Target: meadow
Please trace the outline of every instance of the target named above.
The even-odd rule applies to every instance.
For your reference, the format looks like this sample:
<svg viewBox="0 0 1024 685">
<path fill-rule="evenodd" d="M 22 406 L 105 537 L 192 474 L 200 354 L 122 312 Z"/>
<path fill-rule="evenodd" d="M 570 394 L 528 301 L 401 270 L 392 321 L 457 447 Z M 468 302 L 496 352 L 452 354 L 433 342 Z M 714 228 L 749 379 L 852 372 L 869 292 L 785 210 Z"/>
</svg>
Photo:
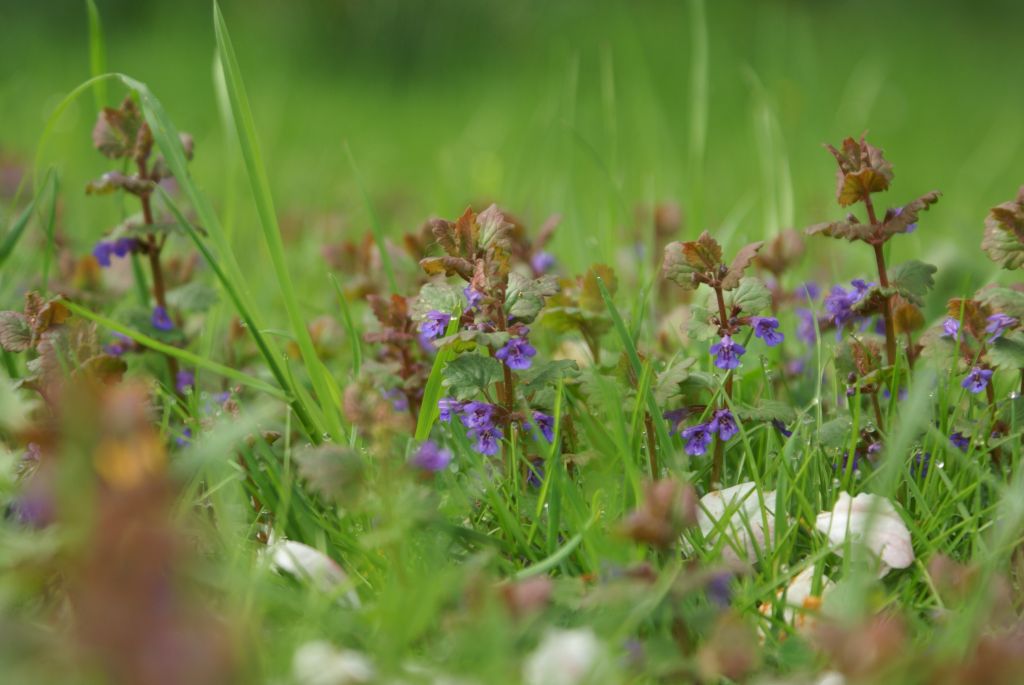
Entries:
<svg viewBox="0 0 1024 685">
<path fill-rule="evenodd" d="M 1024 663 L 1021 440 L 1024 385 L 1024 110 L 1016 3 L 600 2 L 227 2 L 59 1 L 47 6 L 0 4 L 0 650 L 3 683 L 694 683 L 1019 683 Z"/>
</svg>

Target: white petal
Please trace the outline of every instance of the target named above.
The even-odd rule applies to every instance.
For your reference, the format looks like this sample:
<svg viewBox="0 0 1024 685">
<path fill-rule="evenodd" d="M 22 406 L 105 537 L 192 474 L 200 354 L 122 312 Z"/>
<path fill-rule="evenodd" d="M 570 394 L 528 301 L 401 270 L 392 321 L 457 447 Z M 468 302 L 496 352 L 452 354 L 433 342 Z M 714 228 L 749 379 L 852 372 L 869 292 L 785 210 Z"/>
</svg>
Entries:
<svg viewBox="0 0 1024 685">
<path fill-rule="evenodd" d="M 832 512 L 823 512 L 816 518 L 816 528 L 827 535 L 832 543 L 838 547 L 837 551 L 840 555 L 847 538 L 861 541 L 880 560 L 879 577 L 883 576 L 892 568 L 907 568 L 915 559 L 909 531 L 891 502 L 886 498 L 866 493 L 851 497 L 847 492 L 841 492 Z"/>
<path fill-rule="evenodd" d="M 332 559 L 314 548 L 299 542 L 288 540 L 272 541 L 265 552 L 269 557 L 271 565 L 277 572 L 285 572 L 298 578 L 312 582 L 314 586 L 324 592 L 333 592 L 338 588 L 349 584 L 349 580 L 343 569 Z M 352 606 L 359 607 L 358 595 L 351 590 L 344 595 Z"/>
<path fill-rule="evenodd" d="M 575 685 L 582 682 L 595 667 L 601 653 L 601 643 L 589 628 L 571 630 L 554 630 L 547 633 L 541 643 L 527 659 L 524 665 L 523 678 L 526 685 Z"/>
<path fill-rule="evenodd" d="M 812 591 L 815 568 L 812 564 L 791 579 L 787 587 L 778 591 L 777 596 L 781 599 L 785 594 L 785 606 L 783 610 L 783 617 L 786 622 L 794 626 L 798 632 L 804 633 L 814 625 L 815 618 L 814 614 L 820 607 L 821 601 L 834 584 L 827 576 L 822 576 L 820 594 L 814 595 Z M 760 610 L 763 615 L 770 615 L 773 609 L 772 603 L 761 604 Z"/>
<path fill-rule="evenodd" d="M 294 654 L 292 667 L 294 678 L 299 685 L 355 685 L 371 682 L 375 677 L 375 668 L 366 656 L 358 652 L 350 650 L 340 650 L 327 642 L 318 640 L 301 645 Z"/>
<path fill-rule="evenodd" d="M 710 544 L 715 546 L 719 535 L 725 535 L 726 541 L 722 548 L 723 558 L 732 561 L 741 560 L 756 561 L 759 552 L 764 553 L 766 542 L 770 543 L 774 533 L 775 491 L 767 491 L 758 496 L 755 483 L 745 482 L 720 491 L 713 491 L 701 498 L 698 513 L 698 525 Z M 728 513 L 728 520 L 723 520 Z"/>
</svg>

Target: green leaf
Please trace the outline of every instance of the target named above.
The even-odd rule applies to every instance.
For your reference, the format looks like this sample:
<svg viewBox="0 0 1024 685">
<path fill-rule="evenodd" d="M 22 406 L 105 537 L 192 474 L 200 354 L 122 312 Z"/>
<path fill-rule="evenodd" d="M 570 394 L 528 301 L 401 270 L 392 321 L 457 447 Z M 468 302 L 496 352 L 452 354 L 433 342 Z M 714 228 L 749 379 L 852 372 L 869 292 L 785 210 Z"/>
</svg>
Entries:
<svg viewBox="0 0 1024 685">
<path fill-rule="evenodd" d="M 995 310 L 1006 314 L 1020 320 L 1024 320 L 1024 292 L 1003 286 L 992 285 L 981 289 L 975 297 Z"/>
<path fill-rule="evenodd" d="M 467 352 L 449 361 L 443 372 L 444 378 L 443 385 L 448 389 L 450 394 L 461 400 L 469 399 L 502 378 L 503 372 L 501 363 L 493 358 Z"/>
<path fill-rule="evenodd" d="M 990 363 L 1000 369 L 1009 370 L 1024 369 L 1024 333 L 1017 331 L 1005 333 L 993 342 L 988 348 L 987 357 Z"/>
<path fill-rule="evenodd" d="M 705 341 L 718 337 L 718 327 L 710 322 L 712 314 L 708 308 L 700 305 L 691 305 L 689 308 L 689 317 L 682 326 L 688 338 L 698 341 Z"/>
<path fill-rule="evenodd" d="M 681 385 L 691 377 L 691 370 L 697 360 L 693 358 L 687 358 L 677 361 L 657 375 L 653 389 L 655 399 L 659 406 L 664 406 L 673 398 L 679 396 L 682 392 Z"/>
<path fill-rule="evenodd" d="M 992 208 L 985 220 L 985 229 L 981 246 L 990 259 L 1006 269 L 1017 269 L 1024 265 L 1024 185 L 1015 200 L 1003 203 Z"/>
<path fill-rule="evenodd" d="M 695 290 L 699 284 L 694 278 L 700 271 L 688 262 L 683 252 L 683 243 L 679 241 L 666 244 L 662 268 L 662 273 L 665 278 L 675 283 L 686 290 Z"/>
<path fill-rule="evenodd" d="M 912 260 L 898 265 L 890 269 L 889 276 L 891 286 L 895 288 L 897 292 L 909 301 L 923 307 L 925 295 L 934 287 L 934 281 L 933 275 L 938 269 L 933 265 L 916 260 Z"/>
<path fill-rule="evenodd" d="M 457 351 L 471 350 L 478 345 L 485 348 L 501 348 L 511 337 L 509 333 L 502 331 L 486 332 L 475 330 L 464 330 L 454 334 L 443 337 L 434 342 L 435 346 L 440 349 L 451 346 Z"/>
<path fill-rule="evenodd" d="M 461 308 L 463 304 L 463 296 L 457 288 L 444 281 L 430 281 L 423 285 L 411 308 L 414 319 L 421 320 L 431 311 L 436 311 L 444 313 L 449 313 Z"/>
<path fill-rule="evenodd" d="M 847 414 L 823 423 L 818 432 L 818 441 L 821 446 L 828 448 L 838 448 L 848 444 L 853 426 L 852 420 Z"/>
<path fill-rule="evenodd" d="M 581 374 L 576 362 L 571 360 L 550 360 L 545 362 L 532 364 L 531 368 L 521 374 L 521 387 L 524 393 L 531 394 L 536 392 L 549 385 L 555 385 L 564 379 L 575 379 Z"/>
<path fill-rule="evenodd" d="M 524 323 L 531 323 L 540 312 L 544 305 L 545 298 L 557 293 L 559 289 L 556 276 L 546 275 L 536 279 L 531 279 L 513 270 L 509 275 L 505 306 L 505 310 L 508 315 Z"/>
<path fill-rule="evenodd" d="M 737 288 L 727 294 L 725 299 L 728 308 L 738 307 L 742 313 L 749 316 L 756 315 L 770 307 L 771 303 L 771 293 L 759 278 L 752 277 L 744 277 L 740 282 Z"/>
<path fill-rule="evenodd" d="M 756 406 L 736 405 L 735 410 L 737 417 L 745 421 L 766 422 L 777 420 L 788 423 L 796 419 L 796 412 L 790 404 L 776 400 L 760 400 Z"/>
</svg>

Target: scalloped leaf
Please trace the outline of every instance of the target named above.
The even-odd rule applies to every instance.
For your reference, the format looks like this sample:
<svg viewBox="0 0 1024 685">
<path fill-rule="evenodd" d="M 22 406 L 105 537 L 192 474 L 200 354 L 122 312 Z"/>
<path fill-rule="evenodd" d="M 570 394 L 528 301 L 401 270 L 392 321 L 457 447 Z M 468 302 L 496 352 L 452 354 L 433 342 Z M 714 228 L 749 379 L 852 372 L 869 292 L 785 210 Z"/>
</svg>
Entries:
<svg viewBox="0 0 1024 685">
<path fill-rule="evenodd" d="M 503 377 L 502 365 L 494 358 L 472 353 L 467 353 L 458 356 L 449 362 L 444 368 L 442 385 L 448 388 L 449 394 L 461 400 L 465 400 L 475 396 Z"/>
<path fill-rule="evenodd" d="M 988 361 L 999 369 L 1010 370 L 1024 369 L 1024 332 L 1014 331 L 1002 335 L 989 346 L 987 353 Z"/>
<path fill-rule="evenodd" d="M 695 290 L 699 284 L 694 278 L 700 271 L 688 262 L 684 253 L 684 243 L 678 241 L 667 244 L 665 248 L 662 269 L 663 276 L 685 290 Z"/>
<path fill-rule="evenodd" d="M 933 288 L 935 283 L 933 275 L 937 270 L 936 266 L 916 260 L 911 260 L 895 266 L 889 270 L 889 278 L 891 286 L 902 296 L 912 303 L 923 307 L 925 295 Z"/>
<path fill-rule="evenodd" d="M 882 234 L 893 235 L 897 233 L 905 233 L 910 227 L 918 222 L 918 216 L 920 212 L 925 211 L 932 205 L 938 202 L 941 195 L 938 191 L 932 191 L 903 206 L 887 212 L 881 226 Z"/>
<path fill-rule="evenodd" d="M 728 310 L 737 307 L 745 315 L 750 316 L 759 314 L 770 307 L 772 298 L 771 293 L 760 279 L 753 277 L 744 277 L 740 281 L 736 289 L 729 292 L 725 297 Z"/>
<path fill-rule="evenodd" d="M 764 241 L 758 241 L 745 246 L 738 251 L 721 282 L 721 285 L 724 290 L 733 290 L 738 286 L 742 277 L 761 249 L 764 245 Z"/>
<path fill-rule="evenodd" d="M 545 298 L 556 294 L 559 290 L 558 280 L 555 276 L 547 275 L 536 278 L 529 278 L 517 272 L 511 272 L 509 276 L 506 294 L 505 310 L 508 315 L 523 323 L 529 323 L 533 321 L 544 306 Z"/>
</svg>

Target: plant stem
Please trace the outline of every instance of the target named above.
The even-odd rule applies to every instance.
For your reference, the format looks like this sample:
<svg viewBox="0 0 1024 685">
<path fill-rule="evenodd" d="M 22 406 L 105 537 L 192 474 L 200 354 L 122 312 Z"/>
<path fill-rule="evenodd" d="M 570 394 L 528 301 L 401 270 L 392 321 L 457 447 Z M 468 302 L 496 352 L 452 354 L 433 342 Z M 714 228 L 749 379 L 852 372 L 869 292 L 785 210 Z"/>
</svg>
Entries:
<svg viewBox="0 0 1024 685">
<path fill-rule="evenodd" d="M 887 295 L 884 300 L 883 315 L 885 324 L 886 344 L 886 353 L 889 366 L 894 366 L 896 359 L 896 342 L 892 304 L 892 295 Z M 874 251 L 880 286 L 887 289 L 890 287 L 886 266 L 882 242 L 871 242 Z M 875 228 L 879 225 L 871 198 L 869 194 L 865 194 L 864 201 L 870 222 Z"/>
<path fill-rule="evenodd" d="M 157 305 L 166 312 L 166 287 L 160 257 L 164 242 L 158 240 L 156 234 L 148 233 L 147 253 L 153 280 L 153 292 Z M 149 192 L 139 195 L 142 208 L 144 223 L 147 227 L 154 224 Z M 167 360 L 171 386 L 176 389 L 178 370 L 177 360 L 168 356 Z M 138 159 L 138 170 L 140 178 L 148 180 L 148 176 L 145 160 Z"/>
<path fill-rule="evenodd" d="M 712 486 L 720 482 L 723 468 L 724 446 L 721 439 L 716 439 L 711 478 Z M 727 310 L 725 304 L 723 291 L 716 282 L 712 286 L 715 292 L 719 311 L 719 317 L 720 329 L 730 333 Z M 727 372 L 724 385 L 724 393 L 731 401 L 733 388 L 733 377 L 731 372 Z M 726 403 L 722 402 L 718 408 L 726 408 Z"/>
</svg>

